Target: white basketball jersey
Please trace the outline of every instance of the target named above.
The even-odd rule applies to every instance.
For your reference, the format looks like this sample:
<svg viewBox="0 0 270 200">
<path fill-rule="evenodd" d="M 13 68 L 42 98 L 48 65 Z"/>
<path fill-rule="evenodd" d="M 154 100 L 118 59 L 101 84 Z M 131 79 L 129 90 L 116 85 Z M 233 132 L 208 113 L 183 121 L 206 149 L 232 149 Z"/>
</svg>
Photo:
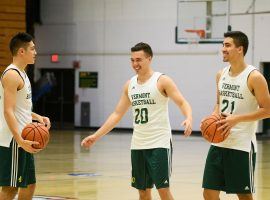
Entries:
<svg viewBox="0 0 270 200">
<path fill-rule="evenodd" d="M 169 99 L 161 94 L 157 87 L 157 82 L 159 78 L 162 74 L 158 72 L 155 72 L 148 81 L 143 84 L 138 84 L 137 80 L 137 76 L 135 76 L 131 79 L 128 90 L 128 95 L 130 100 L 132 104 L 133 120 L 134 129 L 131 144 L 131 149 L 139 149 L 162 148 L 170 148 L 171 136 L 171 129 L 169 121 L 168 108 L 168 101 Z"/>
<path fill-rule="evenodd" d="M 16 70 L 20 75 L 24 82 L 24 84 L 23 88 L 18 91 L 17 92 L 17 96 L 15 108 L 14 112 L 16 119 L 18 123 L 19 132 L 21 132 L 25 125 L 32 122 L 32 100 L 31 85 L 26 73 L 18 69 L 15 65 L 12 64 L 7 67 L 2 76 L 3 76 L 7 70 Z M 1 120 L 0 127 L 0 146 L 9 147 L 13 136 L 6 122 L 4 115 L 4 104 L 3 100 L 4 93 L 2 85 L 2 83 L 0 80 L 0 122 Z"/>
<path fill-rule="evenodd" d="M 229 74 L 230 66 L 225 68 L 224 69 L 219 81 L 218 85 L 219 93 L 219 104 L 220 112 L 231 114 L 245 114 L 249 113 L 254 112 L 258 109 L 258 104 L 256 99 L 248 87 L 247 81 L 250 74 L 253 70 L 256 70 L 256 68 L 250 65 L 245 68 L 245 70 L 235 77 L 231 77 Z M 251 122 L 242 122 L 235 125 L 231 130 L 231 132 L 226 140 L 220 143 L 214 145 L 222 147 L 240 150 L 250 152 L 251 148 L 251 143 L 253 143 L 256 152 L 257 151 L 256 136 L 257 125 L 257 121 L 253 121 Z"/>
</svg>

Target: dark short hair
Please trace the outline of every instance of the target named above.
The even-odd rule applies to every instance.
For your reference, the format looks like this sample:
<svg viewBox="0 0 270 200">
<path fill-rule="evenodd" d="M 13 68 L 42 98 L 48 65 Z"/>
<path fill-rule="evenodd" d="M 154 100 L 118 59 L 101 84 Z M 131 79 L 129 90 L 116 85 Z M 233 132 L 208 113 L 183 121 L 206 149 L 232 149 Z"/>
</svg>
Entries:
<svg viewBox="0 0 270 200">
<path fill-rule="evenodd" d="M 248 48 L 249 43 L 248 38 L 246 34 L 240 31 L 230 31 L 225 33 L 224 32 L 224 37 L 229 37 L 233 38 L 234 44 L 235 44 L 237 48 L 238 47 L 242 46 L 243 48 L 243 54 L 246 55 Z"/>
<path fill-rule="evenodd" d="M 29 42 L 33 41 L 33 37 L 27 33 L 21 32 L 17 33 L 15 36 L 14 35 L 10 41 L 9 46 L 12 56 L 15 56 L 18 52 L 19 48 L 25 48 L 25 50 Z"/>
<path fill-rule="evenodd" d="M 135 45 L 135 46 L 131 48 L 131 52 L 142 51 L 140 50 L 144 51 L 145 54 L 149 56 L 153 57 L 153 53 L 151 48 L 150 45 L 149 45 L 146 43 L 141 42 Z"/>
</svg>

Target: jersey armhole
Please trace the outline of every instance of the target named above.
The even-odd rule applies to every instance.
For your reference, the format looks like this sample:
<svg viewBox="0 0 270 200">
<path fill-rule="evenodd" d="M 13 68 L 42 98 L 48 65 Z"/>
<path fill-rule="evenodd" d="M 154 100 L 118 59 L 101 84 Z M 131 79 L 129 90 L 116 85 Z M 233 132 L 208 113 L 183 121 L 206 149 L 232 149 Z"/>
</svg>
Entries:
<svg viewBox="0 0 270 200">
<path fill-rule="evenodd" d="M 223 68 L 220 75 L 220 79 L 225 73 L 225 72 L 230 70 L 230 66 Z"/>
<path fill-rule="evenodd" d="M 248 89 L 250 93 L 254 96 L 255 96 L 252 91 L 251 92 L 248 84 L 248 81 L 250 76 L 253 71 L 258 70 L 256 69 L 252 69 L 247 76 L 246 83 Z"/>
<path fill-rule="evenodd" d="M 7 69 L 6 71 L 5 70 L 1 76 L 1 81 L 2 83 L 2 79 L 5 74 L 7 71 L 11 70 L 15 70 L 19 75 L 22 79 L 24 84 L 25 84 L 25 81 L 20 73 L 18 69 L 13 68 L 9 68 L 11 69 Z M 20 91 L 23 87 L 21 89 L 17 89 L 17 91 Z"/>
<path fill-rule="evenodd" d="M 160 95 L 162 95 L 162 97 L 167 98 L 169 97 L 167 96 L 165 96 L 159 89 L 157 85 L 159 80 L 161 77 L 162 76 L 167 74 L 161 73 L 160 73 L 156 80 L 156 88 Z M 167 95 L 167 94 L 166 93 L 166 95 Z"/>
</svg>

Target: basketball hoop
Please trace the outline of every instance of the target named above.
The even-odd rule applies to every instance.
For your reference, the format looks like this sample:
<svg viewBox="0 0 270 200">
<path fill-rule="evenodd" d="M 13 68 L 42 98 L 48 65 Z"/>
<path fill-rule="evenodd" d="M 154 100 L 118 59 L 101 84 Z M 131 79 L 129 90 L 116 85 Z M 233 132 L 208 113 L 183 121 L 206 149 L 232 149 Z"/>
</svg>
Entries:
<svg viewBox="0 0 270 200">
<path fill-rule="evenodd" d="M 206 35 L 205 30 L 201 29 L 186 29 L 185 32 L 191 33 L 195 33 L 201 38 L 199 39 L 204 39 Z"/>
</svg>

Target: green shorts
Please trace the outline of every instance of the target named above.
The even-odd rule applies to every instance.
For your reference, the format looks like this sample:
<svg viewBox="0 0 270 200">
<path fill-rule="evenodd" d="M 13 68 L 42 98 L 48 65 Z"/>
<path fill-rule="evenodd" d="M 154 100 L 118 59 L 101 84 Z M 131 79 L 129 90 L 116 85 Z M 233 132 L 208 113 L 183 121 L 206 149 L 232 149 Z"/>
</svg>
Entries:
<svg viewBox="0 0 270 200">
<path fill-rule="evenodd" d="M 255 192 L 254 187 L 254 173 L 256 157 L 256 153 L 254 153 L 254 149 L 252 144 L 252 149 L 250 153 L 243 151 L 225 148 L 218 147 L 212 145 L 209 150 L 205 166 L 203 179 L 203 183 L 202 188 L 209 189 L 221 191 L 225 191 L 226 193 L 239 194 L 249 194 Z"/>
<path fill-rule="evenodd" d="M 27 185 L 36 183 L 35 170 L 34 159 L 33 155 L 25 151 L 21 148 L 18 148 L 18 144 L 13 140 L 12 140 L 9 148 L 0 146 L 0 186 L 22 187 L 27 187 Z"/>
<path fill-rule="evenodd" d="M 154 184 L 157 189 L 163 188 L 167 188 L 169 187 L 171 171 L 172 171 L 171 164 L 172 153 L 171 149 L 163 148 L 156 148 L 154 149 L 132 150 L 131 151 L 132 173 L 131 185 L 136 188 L 140 190 L 144 190 L 148 188 L 152 188 Z"/>
</svg>

